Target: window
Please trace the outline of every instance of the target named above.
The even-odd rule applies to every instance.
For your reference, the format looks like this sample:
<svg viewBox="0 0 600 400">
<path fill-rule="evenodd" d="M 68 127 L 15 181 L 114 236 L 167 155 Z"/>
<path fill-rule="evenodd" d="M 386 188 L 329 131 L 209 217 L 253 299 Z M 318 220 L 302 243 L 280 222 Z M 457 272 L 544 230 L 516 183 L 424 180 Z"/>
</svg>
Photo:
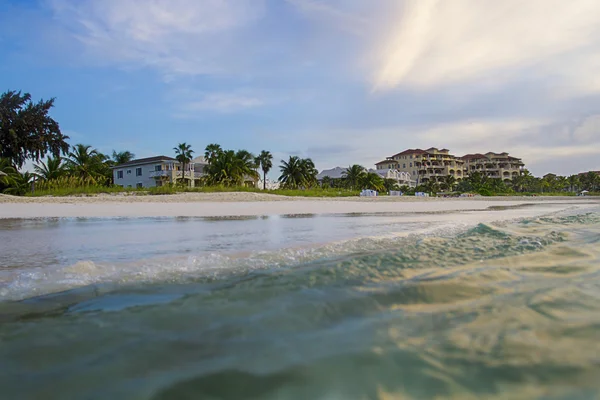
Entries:
<svg viewBox="0 0 600 400">
<path fill-rule="evenodd" d="M 404 163 L 402 168 L 406 168 L 406 163 L 405 165 Z"/>
<path fill-rule="evenodd" d="M 412 167 L 413 166 L 412 162 L 408 164 L 410 165 L 408 166 Z"/>
<path fill-rule="evenodd" d="M 143 186 L 144 185 L 140 182 L 139 181 L 136 185 L 136 188 L 142 188 Z"/>
<path fill-rule="evenodd" d="M 142 176 L 142 169 L 143 168 L 140 167 L 136 168 L 136 176 Z"/>
<path fill-rule="evenodd" d="M 117 179 L 123 179 L 123 171 L 121 170 L 122 171 L 117 171 Z"/>
<path fill-rule="evenodd" d="M 127 174 L 131 174 L 131 170 L 127 170 Z"/>
<path fill-rule="evenodd" d="M 410 155 L 410 159 L 414 158 L 413 157 L 413 155 Z"/>
<path fill-rule="evenodd" d="M 157 172 L 162 170 L 162 166 L 160 165 L 156 165 L 155 167 L 155 171 Z"/>
</svg>

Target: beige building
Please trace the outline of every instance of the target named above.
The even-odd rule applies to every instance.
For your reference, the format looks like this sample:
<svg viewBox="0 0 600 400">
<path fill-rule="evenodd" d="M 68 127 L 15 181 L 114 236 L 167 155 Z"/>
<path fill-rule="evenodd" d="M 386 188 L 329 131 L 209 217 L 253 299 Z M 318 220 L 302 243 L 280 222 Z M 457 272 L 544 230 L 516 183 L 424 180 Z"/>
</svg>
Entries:
<svg viewBox="0 0 600 400">
<path fill-rule="evenodd" d="M 507 152 L 499 153 L 488 152 L 484 154 L 477 153 L 475 154 L 468 154 L 460 158 L 464 161 L 467 174 L 475 172 L 479 172 L 490 178 L 497 179 L 501 179 L 506 182 L 510 182 L 514 178 L 520 176 L 524 168 L 524 164 L 520 158 L 509 156 Z"/>
<path fill-rule="evenodd" d="M 381 170 L 390 169 L 408 173 L 417 184 L 422 184 L 432 180 L 440 181 L 446 176 L 453 176 L 458 181 L 462 180 L 465 176 L 465 164 L 462 159 L 450 154 L 448 149 L 430 148 L 426 150 L 416 149 L 409 149 L 391 156 L 376 164 L 376 169 Z"/>
</svg>

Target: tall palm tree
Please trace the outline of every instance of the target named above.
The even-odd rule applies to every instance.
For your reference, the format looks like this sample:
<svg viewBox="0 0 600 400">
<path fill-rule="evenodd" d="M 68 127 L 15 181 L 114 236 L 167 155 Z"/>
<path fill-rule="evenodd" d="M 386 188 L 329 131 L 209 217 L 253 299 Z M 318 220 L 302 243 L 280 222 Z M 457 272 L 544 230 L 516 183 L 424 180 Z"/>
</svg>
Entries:
<svg viewBox="0 0 600 400">
<path fill-rule="evenodd" d="M 346 182 L 350 189 L 356 189 L 359 184 L 366 174 L 366 170 L 362 165 L 355 164 L 348 167 L 342 174 L 342 176 Z"/>
<path fill-rule="evenodd" d="M 297 189 L 304 181 L 302 160 L 296 156 L 290 156 L 288 161 L 281 160 L 280 168 L 281 174 L 279 180 L 285 188 Z"/>
<path fill-rule="evenodd" d="M 192 156 L 194 152 L 191 148 L 191 146 L 184 142 L 177 145 L 179 146 L 173 148 L 176 154 L 176 160 L 182 164 L 182 172 L 181 183 L 185 183 L 185 175 L 186 167 L 191 161 L 193 156 Z"/>
<path fill-rule="evenodd" d="M 125 150 L 126 151 L 117 152 L 113 149 L 112 156 L 112 161 L 117 165 L 123 164 L 131 161 L 135 158 L 135 154 L 129 151 Z"/>
<path fill-rule="evenodd" d="M 263 190 L 266 190 L 266 176 L 273 166 L 272 162 L 273 158 L 272 154 L 268 151 L 262 150 L 260 154 L 256 158 L 256 165 L 262 169 L 263 175 Z"/>
<path fill-rule="evenodd" d="M 206 160 L 209 164 L 215 160 L 217 156 L 223 152 L 223 150 L 219 144 L 217 144 L 213 143 L 206 146 L 204 155 Z"/>
<path fill-rule="evenodd" d="M 67 171 L 66 167 L 63 161 L 60 157 L 48 157 L 46 164 L 42 161 L 38 164 L 34 165 L 35 177 L 45 180 L 51 180 L 59 178 L 65 175 Z"/>
</svg>

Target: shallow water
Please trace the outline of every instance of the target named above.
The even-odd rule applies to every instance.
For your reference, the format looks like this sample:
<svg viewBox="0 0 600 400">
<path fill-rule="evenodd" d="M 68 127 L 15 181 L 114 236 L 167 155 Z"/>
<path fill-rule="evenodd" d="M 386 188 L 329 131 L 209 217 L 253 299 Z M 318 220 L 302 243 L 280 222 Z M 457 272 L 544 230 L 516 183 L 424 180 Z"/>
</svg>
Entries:
<svg viewBox="0 0 600 400">
<path fill-rule="evenodd" d="M 561 211 L 554 207 L 431 215 L 395 215 L 293 216 L 232 219 L 74 219 L 0 220 L 0 386 L 2 399 L 106 399 L 239 399 L 542 398 L 547 399 L 598 398 L 600 392 L 600 206 L 588 206 Z"/>
</svg>

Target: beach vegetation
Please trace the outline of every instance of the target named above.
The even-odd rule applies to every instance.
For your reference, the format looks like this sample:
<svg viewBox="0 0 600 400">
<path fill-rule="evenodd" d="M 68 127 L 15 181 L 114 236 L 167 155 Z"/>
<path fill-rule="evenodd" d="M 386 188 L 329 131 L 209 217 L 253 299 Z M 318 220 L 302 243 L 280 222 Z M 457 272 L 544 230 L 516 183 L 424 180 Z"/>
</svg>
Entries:
<svg viewBox="0 0 600 400">
<path fill-rule="evenodd" d="M 269 151 L 263 150 L 255 159 L 256 166 L 262 170 L 263 174 L 263 190 L 266 190 L 266 176 L 273 166 L 272 159 L 273 161 L 273 155 Z"/>
<path fill-rule="evenodd" d="M 181 163 L 182 167 L 181 173 L 181 177 L 179 181 L 180 184 L 185 184 L 186 180 L 185 175 L 186 167 L 192 160 L 193 155 L 194 151 L 192 150 L 190 145 L 184 142 L 177 145 L 179 146 L 172 148 L 175 152 L 176 156 L 175 157 L 178 162 Z"/>
<path fill-rule="evenodd" d="M 44 100 L 33 102 L 29 93 L 22 93 L 18 91 L 8 91 L 0 95 L 0 158 L 8 159 L 12 166 L 20 169 L 27 160 L 38 161 L 49 154 L 55 157 L 59 157 L 69 151 L 69 145 L 67 141 L 69 137 L 61 133 L 58 122 L 49 116 L 49 112 L 54 104 L 54 99 Z"/>
</svg>

